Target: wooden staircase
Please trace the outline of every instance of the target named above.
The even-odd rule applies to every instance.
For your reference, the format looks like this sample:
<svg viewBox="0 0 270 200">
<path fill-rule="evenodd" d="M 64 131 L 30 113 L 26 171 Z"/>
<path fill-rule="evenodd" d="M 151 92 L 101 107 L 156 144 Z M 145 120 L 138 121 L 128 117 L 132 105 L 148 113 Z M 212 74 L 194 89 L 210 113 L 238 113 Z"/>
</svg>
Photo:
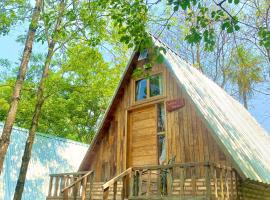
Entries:
<svg viewBox="0 0 270 200">
<path fill-rule="evenodd" d="M 93 172 L 77 172 L 79 173 L 56 174 L 52 174 L 50 180 L 49 191 L 48 195 L 46 199 L 49 200 L 87 200 L 89 199 L 94 200 L 104 200 L 104 192 L 103 188 L 104 182 L 93 182 Z M 121 200 L 121 194 L 123 186 L 119 181 L 115 192 L 113 188 L 109 188 L 108 199 L 109 200 L 117 199 L 115 200 Z"/>
<path fill-rule="evenodd" d="M 92 193 L 91 195 L 91 199 L 90 197 L 89 199 L 90 195 L 89 191 L 87 191 L 88 195 L 86 199 L 97 200 L 103 200 L 103 188 L 104 182 L 94 182 L 93 185 Z M 121 200 L 121 195 L 122 187 L 123 185 L 119 183 L 117 186 L 116 196 L 115 194 L 115 196 L 116 200 Z M 113 200 L 114 198 L 114 193 L 113 188 L 110 188 L 108 196 L 108 200 Z"/>
</svg>

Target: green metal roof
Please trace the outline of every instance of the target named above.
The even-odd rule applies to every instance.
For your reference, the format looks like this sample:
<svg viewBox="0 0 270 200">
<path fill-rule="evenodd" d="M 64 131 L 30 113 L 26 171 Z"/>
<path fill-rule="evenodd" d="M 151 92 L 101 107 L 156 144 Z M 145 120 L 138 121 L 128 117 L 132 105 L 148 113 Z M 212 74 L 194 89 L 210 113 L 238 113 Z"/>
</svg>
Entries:
<svg viewBox="0 0 270 200">
<path fill-rule="evenodd" d="M 230 156 L 236 168 L 245 178 L 270 184 L 270 136 L 241 104 L 228 94 L 224 90 L 194 67 L 185 61 L 162 42 L 154 38 L 153 38 L 155 45 L 160 46 L 166 49 L 166 53 L 163 53 L 164 58 L 164 62 L 167 67 L 175 76 L 181 88 L 185 90 L 194 104 L 198 112 L 201 114 L 208 125 L 214 137 L 217 141 Z"/>
</svg>

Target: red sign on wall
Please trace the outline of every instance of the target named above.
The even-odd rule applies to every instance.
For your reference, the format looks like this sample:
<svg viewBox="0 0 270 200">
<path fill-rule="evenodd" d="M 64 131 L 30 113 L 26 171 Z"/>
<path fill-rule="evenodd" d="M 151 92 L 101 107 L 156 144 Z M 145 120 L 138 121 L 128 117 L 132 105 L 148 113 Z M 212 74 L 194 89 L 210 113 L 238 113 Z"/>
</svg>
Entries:
<svg viewBox="0 0 270 200">
<path fill-rule="evenodd" d="M 176 100 L 171 100 L 166 102 L 166 110 L 169 112 L 171 112 L 180 108 L 184 107 L 185 103 L 184 99 L 174 99 Z"/>
</svg>

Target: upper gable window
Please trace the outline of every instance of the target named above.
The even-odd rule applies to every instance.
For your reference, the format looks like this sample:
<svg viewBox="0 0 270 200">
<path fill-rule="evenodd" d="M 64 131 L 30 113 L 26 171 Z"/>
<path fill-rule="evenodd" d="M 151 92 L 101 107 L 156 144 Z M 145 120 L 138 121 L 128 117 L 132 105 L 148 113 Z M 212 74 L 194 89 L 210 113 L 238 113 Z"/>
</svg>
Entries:
<svg viewBox="0 0 270 200">
<path fill-rule="evenodd" d="M 147 97 L 147 79 L 142 79 L 137 81 L 136 82 L 136 100 L 140 100 L 148 98 Z"/>
<path fill-rule="evenodd" d="M 135 84 L 135 99 L 136 101 L 146 99 L 152 97 L 158 96 L 163 94 L 163 93 L 162 74 L 154 74 L 156 75 L 152 75 L 148 78 L 137 80 Z"/>
<path fill-rule="evenodd" d="M 138 61 L 146 59 L 148 56 L 148 51 L 149 50 L 145 49 L 141 51 L 139 56 Z"/>
</svg>

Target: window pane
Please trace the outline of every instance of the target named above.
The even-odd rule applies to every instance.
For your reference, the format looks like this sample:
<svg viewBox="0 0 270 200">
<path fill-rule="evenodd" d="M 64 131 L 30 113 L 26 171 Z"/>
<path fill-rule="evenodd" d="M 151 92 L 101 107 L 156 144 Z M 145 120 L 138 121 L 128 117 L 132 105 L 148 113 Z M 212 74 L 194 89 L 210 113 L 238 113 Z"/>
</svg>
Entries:
<svg viewBox="0 0 270 200">
<path fill-rule="evenodd" d="M 164 105 L 165 104 L 161 103 L 157 105 L 157 113 L 158 111 L 157 116 L 158 117 L 157 121 L 158 125 L 157 123 L 157 131 L 158 133 L 166 131 L 165 130 L 165 116 Z"/>
<path fill-rule="evenodd" d="M 146 99 L 147 95 L 147 80 L 145 79 L 140 80 L 136 81 L 136 100 Z"/>
<path fill-rule="evenodd" d="M 162 79 L 161 74 L 156 74 L 158 75 L 154 75 L 150 77 L 150 97 L 157 96 L 157 95 L 161 95 L 162 93 Z"/>
<path fill-rule="evenodd" d="M 148 54 L 148 53 L 147 49 L 145 49 L 141 51 L 138 59 L 139 61 L 147 58 Z"/>
<path fill-rule="evenodd" d="M 165 135 L 158 135 L 158 148 L 159 164 L 161 165 L 165 162 L 166 158 L 166 150 L 165 139 Z"/>
</svg>

